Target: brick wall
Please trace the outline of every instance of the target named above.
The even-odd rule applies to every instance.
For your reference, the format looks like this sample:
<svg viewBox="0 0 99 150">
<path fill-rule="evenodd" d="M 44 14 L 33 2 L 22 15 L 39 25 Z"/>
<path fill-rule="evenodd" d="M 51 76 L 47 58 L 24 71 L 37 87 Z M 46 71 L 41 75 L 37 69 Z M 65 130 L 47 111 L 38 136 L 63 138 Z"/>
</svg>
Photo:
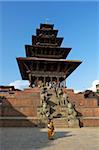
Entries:
<svg viewBox="0 0 99 150">
<path fill-rule="evenodd" d="M 83 117 L 99 117 L 99 107 L 76 107 L 76 110 L 81 113 Z"/>
<path fill-rule="evenodd" d="M 34 126 L 35 124 L 35 119 L 32 119 L 38 116 L 37 115 L 37 107 L 39 106 L 40 102 L 40 92 L 39 88 L 35 88 L 31 89 L 27 89 L 23 91 L 16 91 L 12 94 L 6 93 L 7 94 L 2 94 L 6 97 L 5 100 L 4 99 L 1 107 L 0 105 L 0 116 L 4 118 L 2 119 L 0 119 L 0 126 L 30 126 Z M 31 119 L 27 117 L 29 117 L 34 117 Z M 10 118 L 8 117 L 12 117 L 12 119 Z M 19 118 L 14 118 L 17 117 Z"/>
<path fill-rule="evenodd" d="M 83 127 L 99 127 L 99 117 L 97 118 L 92 117 L 88 118 L 87 117 L 82 119 L 81 120 L 82 124 L 83 122 Z"/>
<path fill-rule="evenodd" d="M 13 94 L 6 93 L 2 95 L 6 97 L 5 98 L 2 102 L 2 107 L 0 104 L 0 116 L 4 118 L 2 119 L 0 119 L 0 126 L 33 126 L 37 125 L 38 120 L 37 119 L 37 108 L 40 104 L 40 89 L 38 88 L 29 88 L 31 89 L 26 89 L 23 91 L 16 91 L 12 92 Z M 64 89 L 67 91 L 67 92 L 69 99 L 72 103 L 75 103 L 76 109 L 79 113 L 81 115 L 80 117 L 80 121 L 83 125 L 84 126 L 99 126 L 99 108 L 97 99 L 93 98 L 84 98 L 84 95 L 82 94 L 75 94 L 73 90 Z M 8 117 L 7 119 L 3 117 Z M 54 96 L 53 98 L 55 98 L 55 93 Z M 57 106 L 57 110 L 58 112 L 58 108 Z M 10 117 L 12 117 L 13 118 L 9 118 Z M 55 102 L 55 99 L 54 100 Z M 15 118 L 16 117 L 18 118 Z"/>
</svg>

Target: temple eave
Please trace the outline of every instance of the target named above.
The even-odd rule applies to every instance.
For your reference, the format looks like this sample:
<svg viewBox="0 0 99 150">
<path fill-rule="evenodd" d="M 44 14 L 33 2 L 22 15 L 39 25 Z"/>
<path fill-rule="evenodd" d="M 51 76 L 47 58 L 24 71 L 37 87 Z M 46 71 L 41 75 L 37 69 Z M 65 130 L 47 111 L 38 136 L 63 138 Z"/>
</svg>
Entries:
<svg viewBox="0 0 99 150">
<path fill-rule="evenodd" d="M 50 58 L 56 58 L 61 59 L 59 58 L 63 59 L 61 58 L 65 59 L 70 52 L 71 50 L 71 48 L 57 48 L 43 47 L 37 47 L 25 45 L 26 56 L 29 57 L 33 57 L 33 56 L 37 57 Z"/>
<path fill-rule="evenodd" d="M 47 47 L 44 45 L 38 47 L 38 45 L 25 45 L 25 49 L 30 48 L 36 49 L 34 48 L 39 49 L 41 49 L 42 48 L 50 50 L 51 49 L 61 50 L 62 49 L 67 50 L 71 50 L 73 48 L 69 47 Z"/>
<path fill-rule="evenodd" d="M 44 77 L 57 77 L 66 79 L 81 63 L 81 61 L 69 61 L 63 60 L 65 61 L 60 61 L 56 59 L 53 62 L 53 59 L 50 59 L 50 62 L 48 58 L 47 61 L 44 59 L 40 59 L 42 58 L 38 59 L 38 58 L 34 60 L 33 58 L 28 59 L 27 57 L 27 59 L 21 58 L 17 58 L 17 60 L 19 67 L 21 75 L 23 80 L 28 80 L 28 73 L 30 72 L 32 76 L 42 77 L 46 76 Z M 31 64 L 31 68 L 29 67 Z"/>
<path fill-rule="evenodd" d="M 43 61 L 56 62 L 60 62 L 73 63 L 82 63 L 82 61 L 78 60 L 70 60 L 62 59 L 58 59 L 44 58 L 30 57 L 17 57 L 19 58 L 15 58 L 19 61 Z"/>
</svg>

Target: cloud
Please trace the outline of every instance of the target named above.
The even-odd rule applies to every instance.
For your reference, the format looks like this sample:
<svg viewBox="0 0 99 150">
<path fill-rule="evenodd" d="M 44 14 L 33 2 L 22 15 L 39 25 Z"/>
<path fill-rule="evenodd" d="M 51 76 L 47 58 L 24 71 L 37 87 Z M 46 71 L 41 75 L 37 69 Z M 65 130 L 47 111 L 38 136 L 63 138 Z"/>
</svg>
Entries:
<svg viewBox="0 0 99 150">
<path fill-rule="evenodd" d="M 29 85 L 29 81 L 17 80 L 13 82 L 8 85 L 13 86 L 17 89 L 19 89 L 23 90 L 23 89 L 28 87 Z"/>
<path fill-rule="evenodd" d="M 99 80 L 95 80 L 92 82 L 92 86 L 88 89 L 91 90 L 95 92 L 96 92 L 96 85 L 99 84 Z"/>
<path fill-rule="evenodd" d="M 82 90 L 74 90 L 74 93 L 84 92 Z"/>
<path fill-rule="evenodd" d="M 91 91 L 96 92 L 96 85 L 99 84 L 99 80 L 94 80 L 92 83 L 90 88 L 83 90 L 74 90 L 74 93 L 77 93 L 82 92 L 86 90 L 93 90 Z"/>
</svg>

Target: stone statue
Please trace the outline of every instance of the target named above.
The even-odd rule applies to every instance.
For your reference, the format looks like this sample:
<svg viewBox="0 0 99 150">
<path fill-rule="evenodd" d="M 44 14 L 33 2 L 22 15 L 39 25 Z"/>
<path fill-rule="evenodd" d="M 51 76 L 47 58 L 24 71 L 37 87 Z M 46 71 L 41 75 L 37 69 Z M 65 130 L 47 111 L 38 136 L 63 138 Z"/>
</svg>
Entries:
<svg viewBox="0 0 99 150">
<path fill-rule="evenodd" d="M 75 110 L 73 105 L 71 105 L 73 104 L 69 102 L 67 106 L 68 108 L 68 126 L 71 127 L 79 127 L 79 120 L 77 118 L 77 112 Z"/>
<path fill-rule="evenodd" d="M 63 96 L 63 92 L 61 88 L 58 88 L 57 92 L 56 96 L 57 95 L 58 100 L 58 104 L 61 105 L 62 105 Z"/>
<path fill-rule="evenodd" d="M 62 92 L 64 91 L 60 88 L 58 90 L 57 96 L 58 94 L 58 104 L 60 105 L 62 112 L 61 113 L 63 117 L 67 117 L 68 122 L 68 126 L 71 127 L 79 127 L 79 120 L 77 118 L 77 113 L 75 109 L 73 104 L 69 101 L 69 98 L 66 92 Z"/>
<path fill-rule="evenodd" d="M 39 97 L 41 97 L 41 101 L 40 106 L 41 104 L 40 108 L 41 107 L 40 111 L 40 115 L 44 118 L 46 118 L 50 116 L 50 107 L 47 102 L 49 98 L 48 96 L 48 92 L 46 87 L 43 87 L 41 92 L 41 96 Z"/>
</svg>

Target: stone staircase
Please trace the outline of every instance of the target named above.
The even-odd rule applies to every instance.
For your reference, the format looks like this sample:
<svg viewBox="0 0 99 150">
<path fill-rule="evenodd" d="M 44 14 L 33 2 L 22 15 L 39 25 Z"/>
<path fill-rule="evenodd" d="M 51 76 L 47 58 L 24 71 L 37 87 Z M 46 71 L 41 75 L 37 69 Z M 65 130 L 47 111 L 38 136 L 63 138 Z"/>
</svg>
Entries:
<svg viewBox="0 0 99 150">
<path fill-rule="evenodd" d="M 67 108 L 67 104 L 66 106 L 61 100 L 61 105 L 59 105 L 59 99 L 57 97 L 54 89 L 49 89 L 48 92 L 49 93 L 53 94 L 52 95 L 50 100 L 56 104 L 54 107 L 55 110 L 52 115 L 54 119 L 54 124 L 55 128 L 62 128 L 75 127 L 79 127 L 79 122 L 77 118 L 73 116 L 73 114 L 70 116 L 68 113 L 68 109 L 70 109 L 70 111 L 73 111 L 74 113 L 75 109 L 74 112 L 72 107 L 72 109 L 70 108 Z M 69 104 L 72 104 L 72 102 L 69 102 Z"/>
<path fill-rule="evenodd" d="M 53 119 L 54 127 L 57 128 L 68 128 L 68 120 L 67 122 L 66 118 L 55 118 Z"/>
</svg>

